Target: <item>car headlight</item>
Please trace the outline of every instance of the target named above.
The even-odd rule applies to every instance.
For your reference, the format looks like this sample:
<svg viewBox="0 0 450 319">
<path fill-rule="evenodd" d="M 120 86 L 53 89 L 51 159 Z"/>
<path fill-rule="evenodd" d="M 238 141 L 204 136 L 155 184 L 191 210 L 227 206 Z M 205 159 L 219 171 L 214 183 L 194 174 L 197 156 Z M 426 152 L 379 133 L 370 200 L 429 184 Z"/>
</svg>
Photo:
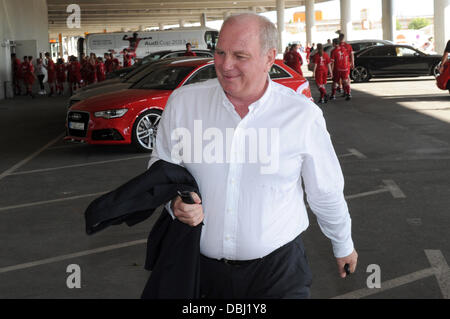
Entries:
<svg viewBox="0 0 450 319">
<path fill-rule="evenodd" d="M 114 109 L 112 110 L 108 110 L 96 112 L 94 114 L 95 117 L 101 117 L 107 119 L 118 118 L 123 116 L 128 110 L 129 109 Z"/>
</svg>

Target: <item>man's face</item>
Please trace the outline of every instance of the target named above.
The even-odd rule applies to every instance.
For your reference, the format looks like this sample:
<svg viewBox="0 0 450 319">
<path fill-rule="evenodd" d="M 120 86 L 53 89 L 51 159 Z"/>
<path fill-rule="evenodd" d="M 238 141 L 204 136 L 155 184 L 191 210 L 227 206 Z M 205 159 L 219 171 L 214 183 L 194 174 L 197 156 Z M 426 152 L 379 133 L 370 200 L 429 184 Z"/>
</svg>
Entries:
<svg viewBox="0 0 450 319">
<path fill-rule="evenodd" d="M 246 20 L 229 22 L 221 30 L 215 53 L 215 66 L 218 79 L 222 87 L 228 96 L 240 99 L 250 99 L 259 93 L 263 89 L 267 79 L 267 73 L 274 61 L 275 57 L 275 50 L 270 51 L 272 54 L 261 52 L 258 29 L 258 22 L 247 19 Z"/>
<path fill-rule="evenodd" d="M 191 45 L 187 45 L 186 47 L 187 51 L 190 51 L 191 49 Z"/>
</svg>

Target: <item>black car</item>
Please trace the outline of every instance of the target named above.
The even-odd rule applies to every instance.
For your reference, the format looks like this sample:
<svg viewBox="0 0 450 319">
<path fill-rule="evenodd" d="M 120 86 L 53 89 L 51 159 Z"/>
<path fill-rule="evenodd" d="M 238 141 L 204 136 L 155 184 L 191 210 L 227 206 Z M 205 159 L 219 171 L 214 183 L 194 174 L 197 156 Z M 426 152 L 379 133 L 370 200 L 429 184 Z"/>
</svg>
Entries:
<svg viewBox="0 0 450 319">
<path fill-rule="evenodd" d="M 175 51 L 167 50 L 157 51 L 150 54 L 139 60 L 132 66 L 126 68 L 122 68 L 118 70 L 112 72 L 107 75 L 107 79 L 110 79 L 118 77 L 122 77 L 135 69 L 135 68 L 148 63 L 163 59 L 170 58 L 180 57 L 184 56 L 185 50 L 179 50 Z M 195 52 L 198 57 L 214 57 L 213 52 L 209 50 L 200 50 L 194 49 L 193 52 Z"/>
<path fill-rule="evenodd" d="M 438 66 L 443 56 L 437 55 L 430 55 L 422 52 L 411 46 L 405 45 L 386 45 L 384 46 L 377 46 L 368 48 L 355 54 L 355 67 L 351 73 L 351 78 L 356 82 L 363 82 L 368 81 L 373 77 L 410 77 L 417 76 L 438 75 Z"/>
<path fill-rule="evenodd" d="M 392 42 L 387 40 L 382 40 L 370 39 L 368 40 L 360 40 L 348 41 L 347 43 L 351 45 L 354 52 L 357 52 L 373 46 L 391 45 L 393 44 Z M 309 72 L 314 70 L 314 65 L 312 62 L 312 57 L 317 53 L 317 49 L 316 49 L 311 52 L 310 57 L 310 63 L 308 64 L 308 68 Z M 324 44 L 323 46 L 324 52 L 328 54 L 330 56 L 333 48 L 332 44 Z"/>
</svg>

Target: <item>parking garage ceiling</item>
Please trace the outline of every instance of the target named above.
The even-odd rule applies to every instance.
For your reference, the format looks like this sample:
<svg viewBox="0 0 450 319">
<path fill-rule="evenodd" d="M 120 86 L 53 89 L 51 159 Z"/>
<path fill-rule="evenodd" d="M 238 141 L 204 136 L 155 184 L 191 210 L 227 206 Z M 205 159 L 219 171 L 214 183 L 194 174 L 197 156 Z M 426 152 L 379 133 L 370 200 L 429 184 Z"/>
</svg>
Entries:
<svg viewBox="0 0 450 319">
<path fill-rule="evenodd" d="M 200 22 L 202 14 L 206 15 L 207 21 L 222 20 L 225 13 L 235 13 L 247 11 L 254 11 L 258 13 L 276 10 L 276 0 L 241 1 L 221 0 L 167 0 L 163 1 L 151 0 L 131 0 L 127 2 L 120 0 L 47 0 L 48 8 L 49 32 L 52 37 L 60 33 L 64 35 L 82 35 L 86 32 L 92 33 L 97 32 L 111 32 L 124 30 L 128 31 L 141 30 L 150 27 L 157 27 L 161 24 L 168 25 L 179 24 L 180 20 L 187 24 Z M 68 28 L 67 19 L 72 12 L 67 13 L 67 9 L 70 4 L 76 4 L 80 6 L 81 12 L 81 29 Z M 305 5 L 305 0 L 285 0 L 285 9 Z M 316 3 L 330 0 L 315 0 Z"/>
</svg>

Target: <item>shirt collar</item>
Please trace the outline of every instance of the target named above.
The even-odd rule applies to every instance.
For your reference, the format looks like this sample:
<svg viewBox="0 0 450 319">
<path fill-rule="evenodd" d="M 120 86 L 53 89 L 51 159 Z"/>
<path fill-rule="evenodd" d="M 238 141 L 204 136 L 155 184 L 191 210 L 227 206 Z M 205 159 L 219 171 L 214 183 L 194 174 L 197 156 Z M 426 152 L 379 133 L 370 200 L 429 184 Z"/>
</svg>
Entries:
<svg viewBox="0 0 450 319">
<path fill-rule="evenodd" d="M 272 79 L 271 81 L 269 74 L 267 77 L 268 80 L 268 84 L 266 89 L 262 97 L 256 101 L 249 105 L 249 113 L 256 112 L 269 100 L 273 88 Z M 222 96 L 223 104 L 226 108 L 235 112 L 236 113 L 234 106 L 228 98 L 225 93 L 222 87 L 220 87 L 221 94 Z"/>
</svg>

